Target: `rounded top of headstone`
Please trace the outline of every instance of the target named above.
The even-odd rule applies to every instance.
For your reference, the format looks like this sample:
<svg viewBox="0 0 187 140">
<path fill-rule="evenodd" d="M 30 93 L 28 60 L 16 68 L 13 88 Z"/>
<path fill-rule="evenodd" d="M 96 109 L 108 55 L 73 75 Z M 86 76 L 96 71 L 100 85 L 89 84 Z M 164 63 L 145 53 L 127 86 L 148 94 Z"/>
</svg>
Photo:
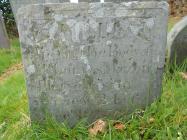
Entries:
<svg viewBox="0 0 187 140">
<path fill-rule="evenodd" d="M 175 55 L 177 47 L 181 47 L 178 45 L 181 45 L 180 42 L 184 42 L 186 37 L 187 40 L 187 16 L 186 16 L 176 24 L 169 33 L 168 35 L 167 44 L 167 57 L 168 61 L 172 60 Z M 185 47 L 185 43 L 184 46 L 182 47 Z M 187 56 L 186 57 L 187 59 Z"/>
</svg>

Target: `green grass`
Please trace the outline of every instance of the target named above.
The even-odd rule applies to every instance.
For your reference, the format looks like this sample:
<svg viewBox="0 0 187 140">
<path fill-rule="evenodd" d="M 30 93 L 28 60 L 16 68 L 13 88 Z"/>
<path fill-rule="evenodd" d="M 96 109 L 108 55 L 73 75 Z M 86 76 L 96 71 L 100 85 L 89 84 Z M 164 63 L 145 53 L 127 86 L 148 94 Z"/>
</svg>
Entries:
<svg viewBox="0 0 187 140">
<path fill-rule="evenodd" d="M 13 136 L 17 134 L 17 131 L 19 131 L 23 125 L 19 124 L 20 123 L 24 123 L 25 119 L 23 119 L 24 116 L 22 115 L 28 112 L 27 101 L 26 91 L 24 77 L 22 71 L 18 71 L 13 75 L 11 76 L 2 83 L 0 83 L 0 125 L 0 139 L 14 139 L 14 137 Z M 1 138 L 4 136 L 6 136 L 5 138 Z"/>
<path fill-rule="evenodd" d="M 21 56 L 20 47 L 18 39 L 13 39 L 12 41 L 11 39 L 11 44 L 12 44 L 10 49 L 0 49 L 0 74 L 1 74 L 8 68 L 12 65 L 16 63 L 22 62 L 21 61 Z"/>
</svg>

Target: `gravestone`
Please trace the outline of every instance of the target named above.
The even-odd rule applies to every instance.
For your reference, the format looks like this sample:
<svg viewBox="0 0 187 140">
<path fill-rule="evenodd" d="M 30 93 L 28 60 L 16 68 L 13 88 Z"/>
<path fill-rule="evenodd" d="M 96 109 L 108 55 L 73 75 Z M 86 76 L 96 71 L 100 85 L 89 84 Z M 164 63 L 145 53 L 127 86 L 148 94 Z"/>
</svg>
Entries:
<svg viewBox="0 0 187 140">
<path fill-rule="evenodd" d="M 10 44 L 8 36 L 4 22 L 3 16 L 1 10 L 0 12 L 0 48 L 10 48 Z"/>
<path fill-rule="evenodd" d="M 86 118 L 90 121 L 106 116 L 110 118 L 116 118 L 124 114 L 128 114 L 136 109 L 144 108 L 160 96 L 163 70 L 165 61 L 165 54 L 168 8 L 167 2 L 158 2 L 154 1 L 146 2 L 137 2 L 120 3 L 87 3 L 83 2 L 79 3 L 68 3 L 46 4 L 28 5 L 19 9 L 17 15 L 20 38 L 22 46 L 23 61 L 26 75 L 27 87 L 30 103 L 31 118 L 35 121 L 43 121 L 47 112 L 60 121 L 68 121 L 71 126 L 81 119 Z"/>
<path fill-rule="evenodd" d="M 174 63 L 179 64 L 179 65 L 183 63 L 186 58 L 187 60 L 187 16 L 185 17 L 174 26 L 168 35 L 167 49 L 168 51 L 168 59 L 170 63 Z"/>
</svg>

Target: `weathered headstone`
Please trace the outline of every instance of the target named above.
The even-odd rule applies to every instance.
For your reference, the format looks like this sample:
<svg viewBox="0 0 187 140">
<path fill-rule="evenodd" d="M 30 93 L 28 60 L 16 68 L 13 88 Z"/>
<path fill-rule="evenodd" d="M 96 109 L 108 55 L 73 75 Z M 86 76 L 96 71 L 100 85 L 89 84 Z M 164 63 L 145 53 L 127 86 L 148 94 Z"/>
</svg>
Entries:
<svg viewBox="0 0 187 140">
<path fill-rule="evenodd" d="M 9 48 L 10 46 L 10 44 L 8 36 L 4 22 L 3 15 L 2 17 L 2 13 L 0 10 L 0 48 Z"/>
<path fill-rule="evenodd" d="M 30 102 L 31 120 L 44 120 L 46 112 L 53 115 L 57 120 L 62 121 L 66 120 L 72 125 L 82 118 L 86 118 L 90 121 L 106 116 L 115 118 L 123 114 L 127 114 L 136 109 L 143 108 L 154 101 L 158 97 L 160 96 L 161 90 L 162 77 L 165 60 L 166 32 L 167 28 L 168 6 L 167 2 L 158 2 L 154 1 L 146 2 L 137 2 L 120 3 L 81 3 L 77 4 L 69 3 L 29 5 L 20 9 L 17 15 L 20 38 L 22 48 L 23 60 L 26 74 L 27 86 Z"/>
<path fill-rule="evenodd" d="M 187 16 L 185 17 L 175 25 L 168 35 L 167 49 L 168 51 L 168 58 L 169 62 L 174 63 L 176 62 L 176 64 L 181 64 L 183 63 L 186 58 L 187 60 Z"/>
</svg>

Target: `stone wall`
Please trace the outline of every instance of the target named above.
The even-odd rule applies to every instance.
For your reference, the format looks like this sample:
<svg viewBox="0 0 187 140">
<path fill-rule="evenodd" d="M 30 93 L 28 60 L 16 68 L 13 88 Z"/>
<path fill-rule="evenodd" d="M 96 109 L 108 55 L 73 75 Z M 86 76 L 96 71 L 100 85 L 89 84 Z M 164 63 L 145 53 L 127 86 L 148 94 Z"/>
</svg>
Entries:
<svg viewBox="0 0 187 140">
<path fill-rule="evenodd" d="M 169 0 L 170 8 L 170 14 L 173 16 L 187 16 L 187 0 Z"/>
</svg>

